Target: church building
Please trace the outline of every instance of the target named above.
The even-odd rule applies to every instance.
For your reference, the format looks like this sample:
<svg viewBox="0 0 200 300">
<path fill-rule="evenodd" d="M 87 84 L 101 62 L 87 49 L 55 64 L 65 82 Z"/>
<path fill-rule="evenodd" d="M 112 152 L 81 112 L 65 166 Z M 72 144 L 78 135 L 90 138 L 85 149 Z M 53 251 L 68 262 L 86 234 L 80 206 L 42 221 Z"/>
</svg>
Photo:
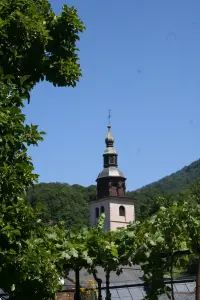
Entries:
<svg viewBox="0 0 200 300">
<path fill-rule="evenodd" d="M 103 170 L 99 174 L 96 180 L 97 184 L 97 198 L 90 203 L 90 222 L 91 226 L 96 226 L 98 221 L 98 217 L 104 212 L 106 217 L 105 222 L 105 231 L 116 230 L 117 228 L 126 227 L 130 222 L 135 220 L 134 199 L 126 197 L 126 179 L 123 173 L 119 170 L 118 165 L 118 155 L 114 147 L 114 138 L 111 132 L 111 127 L 112 126 L 108 125 L 108 130 L 106 138 L 105 137 L 106 148 L 103 155 Z"/>
</svg>

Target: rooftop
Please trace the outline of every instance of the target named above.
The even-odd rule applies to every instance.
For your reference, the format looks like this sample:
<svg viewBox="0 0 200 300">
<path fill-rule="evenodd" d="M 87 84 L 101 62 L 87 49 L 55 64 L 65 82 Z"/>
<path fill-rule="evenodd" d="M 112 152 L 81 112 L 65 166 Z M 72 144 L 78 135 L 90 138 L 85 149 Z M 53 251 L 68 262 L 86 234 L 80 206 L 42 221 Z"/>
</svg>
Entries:
<svg viewBox="0 0 200 300">
<path fill-rule="evenodd" d="M 143 274 L 141 270 L 140 266 L 136 266 L 132 267 L 123 267 L 123 273 L 118 277 L 115 272 L 111 272 L 110 279 L 110 285 L 111 299 L 116 300 L 141 300 L 144 298 L 146 293 L 144 287 L 142 278 Z M 176 280 L 174 284 L 174 294 L 175 300 L 195 300 L 195 287 L 196 285 L 194 277 Z M 84 286 L 85 282 L 89 280 L 94 280 L 93 276 L 89 274 L 84 268 L 80 273 L 80 280 L 82 285 Z M 102 268 L 98 268 L 98 275 L 102 280 L 103 283 L 101 288 L 105 288 L 105 276 L 104 272 Z M 65 287 L 72 287 L 72 283 L 67 279 L 65 282 Z M 158 298 L 161 300 L 165 300 L 169 299 L 166 295 L 162 295 Z M 69 277 L 74 280 L 74 272 L 70 272 Z M 102 294 L 104 300 L 106 295 L 105 294 L 105 289 L 103 289 Z"/>
</svg>

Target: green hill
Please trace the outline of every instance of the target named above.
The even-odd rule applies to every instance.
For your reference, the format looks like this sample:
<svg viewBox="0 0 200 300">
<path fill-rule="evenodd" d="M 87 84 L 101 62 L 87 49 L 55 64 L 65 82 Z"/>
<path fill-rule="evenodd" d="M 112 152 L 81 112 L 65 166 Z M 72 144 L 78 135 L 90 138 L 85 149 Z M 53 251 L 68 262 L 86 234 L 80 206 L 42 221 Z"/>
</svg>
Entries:
<svg viewBox="0 0 200 300">
<path fill-rule="evenodd" d="M 138 218 L 145 218 L 152 213 L 157 210 L 158 206 L 155 202 L 159 196 L 165 196 L 169 201 L 175 198 L 181 202 L 185 197 L 188 197 L 188 190 L 191 185 L 200 177 L 200 160 L 198 160 L 176 172 L 157 181 L 143 187 L 135 191 L 127 192 L 128 196 L 133 197 L 137 199 L 136 214 Z"/>
<path fill-rule="evenodd" d="M 38 207 L 41 211 L 41 217 L 44 222 L 48 223 L 53 224 L 57 223 L 61 221 L 65 221 L 66 227 L 75 230 L 80 228 L 85 225 L 89 225 L 89 207 L 88 200 L 96 195 L 96 187 L 94 186 L 84 187 L 76 184 L 71 186 L 65 183 L 41 183 L 37 184 L 30 188 L 27 194 L 27 200 L 34 208 Z"/>
<path fill-rule="evenodd" d="M 86 187 L 77 184 L 71 185 L 64 183 L 40 183 L 29 189 L 27 196 L 28 202 L 35 208 L 38 204 L 42 210 L 42 218 L 44 222 L 51 223 L 55 223 L 64 220 L 67 228 L 76 229 L 89 224 L 89 201 L 96 196 L 96 187 L 93 185 Z M 182 169 L 158 181 L 143 187 L 135 191 L 131 191 L 126 194 L 137 199 L 137 205 L 136 209 L 137 217 L 145 217 L 157 209 L 154 206 L 154 200 L 161 195 L 167 195 L 167 197 L 182 197 L 186 194 L 189 187 L 192 184 L 200 177 L 200 160 L 198 160 L 187 166 Z"/>
<path fill-rule="evenodd" d="M 192 184 L 200 177 L 200 160 L 196 161 L 176 172 L 157 181 L 143 187 L 138 190 L 138 191 L 142 192 L 148 190 L 156 190 L 160 192 L 160 193 L 164 193 L 168 192 L 168 193 L 185 190 Z"/>
</svg>

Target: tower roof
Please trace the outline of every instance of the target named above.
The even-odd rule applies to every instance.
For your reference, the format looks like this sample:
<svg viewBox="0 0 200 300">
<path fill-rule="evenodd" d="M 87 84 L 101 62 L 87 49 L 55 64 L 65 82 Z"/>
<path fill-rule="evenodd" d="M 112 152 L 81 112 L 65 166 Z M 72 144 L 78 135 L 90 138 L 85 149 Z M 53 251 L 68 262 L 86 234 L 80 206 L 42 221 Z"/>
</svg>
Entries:
<svg viewBox="0 0 200 300">
<path fill-rule="evenodd" d="M 125 178 L 124 174 L 118 169 L 120 168 L 114 167 L 108 167 L 106 168 L 105 168 L 99 173 L 98 178 L 109 177 L 120 177 Z"/>
<path fill-rule="evenodd" d="M 111 132 L 110 117 L 110 110 L 109 112 L 109 122 L 107 134 L 105 138 L 106 148 L 103 154 L 103 160 L 104 162 L 103 169 L 99 174 L 96 180 L 97 184 L 97 198 L 99 199 L 112 196 L 115 197 L 121 197 L 121 198 L 125 197 L 126 190 L 126 186 L 125 183 L 126 179 L 124 175 L 120 170 L 118 167 L 118 155 L 114 147 L 114 138 Z"/>
<path fill-rule="evenodd" d="M 105 140 L 106 146 L 106 150 L 105 148 L 104 154 L 117 154 L 117 153 L 114 147 L 113 148 L 114 142 L 114 138 L 111 131 L 111 126 L 110 124 L 107 126 L 108 130 Z"/>
<path fill-rule="evenodd" d="M 111 127 L 110 122 L 108 126 L 107 125 L 108 130 L 107 134 L 105 138 L 106 148 L 103 155 L 104 159 L 104 167 L 102 171 L 99 174 L 97 178 L 97 180 L 101 178 L 105 178 L 105 177 L 109 178 L 110 177 L 114 177 L 125 178 L 124 174 L 119 170 L 117 160 L 118 155 L 115 148 L 114 147 L 114 136 L 113 136 L 111 131 Z"/>
<path fill-rule="evenodd" d="M 111 129 L 111 125 L 110 124 L 107 126 L 108 130 L 105 140 L 106 145 L 108 146 L 109 145 L 113 145 L 114 141 L 114 138 L 110 129 Z"/>
</svg>

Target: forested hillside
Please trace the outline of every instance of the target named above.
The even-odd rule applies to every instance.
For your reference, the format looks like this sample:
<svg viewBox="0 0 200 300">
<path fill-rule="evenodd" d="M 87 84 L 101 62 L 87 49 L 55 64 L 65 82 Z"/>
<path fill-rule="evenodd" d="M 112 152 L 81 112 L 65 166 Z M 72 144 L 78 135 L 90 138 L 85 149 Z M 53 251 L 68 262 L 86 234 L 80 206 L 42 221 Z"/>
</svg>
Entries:
<svg viewBox="0 0 200 300">
<path fill-rule="evenodd" d="M 51 223 L 53 224 L 58 222 L 64 220 L 67 228 L 78 229 L 84 225 L 89 225 L 89 208 L 88 199 L 94 196 L 96 192 L 96 186 L 91 186 L 87 188 L 79 185 L 75 185 L 71 186 L 65 183 L 40 183 L 29 189 L 27 196 L 28 202 L 34 207 L 38 206 L 42 213 L 42 220 L 47 223 Z"/>
<path fill-rule="evenodd" d="M 175 198 L 180 200 L 188 196 L 188 190 L 191 185 L 200 177 L 200 160 L 197 160 L 190 164 L 191 165 L 186 166 L 180 170 L 153 183 L 145 186 L 135 191 L 127 192 L 128 196 L 136 198 L 138 200 L 136 210 L 138 218 L 143 217 L 141 218 L 146 218 L 150 213 L 154 204 L 156 199 L 160 196 L 164 196 L 169 199 Z"/>
<path fill-rule="evenodd" d="M 174 173 L 169 176 L 167 176 L 160 180 L 149 185 L 145 186 L 138 190 L 139 191 L 141 192 L 146 191 L 152 191 L 156 190 L 162 193 L 167 192 L 174 192 L 187 189 L 190 185 L 194 183 L 200 176 L 200 160 L 196 160 L 198 161 L 195 161 L 189 165 Z"/>
<path fill-rule="evenodd" d="M 77 229 L 83 226 L 89 224 L 89 206 L 88 202 L 96 196 L 96 187 L 93 185 L 86 187 L 76 184 L 71 186 L 65 183 L 40 183 L 29 189 L 27 196 L 28 201 L 34 208 L 38 204 L 42 210 L 42 218 L 45 222 L 54 223 L 64 220 L 67 228 Z M 155 202 L 159 195 L 164 195 L 170 199 L 174 197 L 181 199 L 187 195 L 187 191 L 190 185 L 194 183 L 200 176 L 200 160 L 198 160 L 169 176 L 167 176 L 160 180 L 135 191 L 131 191 L 126 194 L 137 199 L 137 218 L 145 218 L 155 210 L 157 209 Z"/>
</svg>

